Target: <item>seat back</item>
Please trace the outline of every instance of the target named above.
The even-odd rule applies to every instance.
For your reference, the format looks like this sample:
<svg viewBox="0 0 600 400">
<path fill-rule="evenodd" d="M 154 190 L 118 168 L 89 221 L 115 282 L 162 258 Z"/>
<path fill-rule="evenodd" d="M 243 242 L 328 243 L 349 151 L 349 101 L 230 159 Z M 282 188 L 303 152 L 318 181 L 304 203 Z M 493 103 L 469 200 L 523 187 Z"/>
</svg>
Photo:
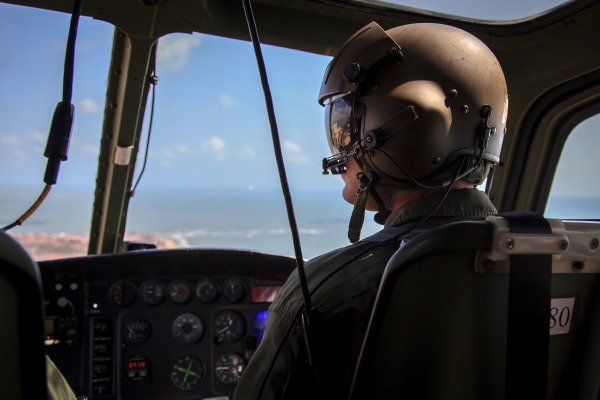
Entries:
<svg viewBox="0 0 600 400">
<path fill-rule="evenodd" d="M 2 321 L 0 332 L 0 399 L 20 400 L 47 399 L 46 370 L 46 363 L 44 343 L 43 316 L 43 308 L 41 276 L 37 265 L 23 248 L 14 239 L 4 232 L 0 230 L 0 314 Z"/>
<path fill-rule="evenodd" d="M 566 399 L 597 399 L 600 386 L 600 276 L 600 223 L 548 220 L 552 233 L 511 233 L 507 220 L 501 217 L 490 217 L 485 221 L 453 223 L 422 234 L 400 248 L 388 263 L 382 279 L 358 362 L 350 394 L 352 400 L 371 398 L 432 399 L 503 399 L 507 398 Z M 515 258 L 518 254 L 545 257 L 551 267 L 548 271 L 548 301 L 541 312 L 542 326 L 540 337 L 529 338 L 532 351 L 514 344 L 531 333 L 528 327 L 514 322 L 516 316 L 523 319 L 523 311 L 540 299 L 536 280 L 520 285 L 526 289 L 524 298 L 515 297 L 511 275 L 518 269 Z M 544 354 L 535 353 L 533 348 L 544 342 Z M 539 260 L 534 257 L 526 261 L 537 270 Z M 543 376 L 542 384 L 533 382 L 535 376 Z M 525 374 L 517 369 L 526 365 Z"/>
</svg>

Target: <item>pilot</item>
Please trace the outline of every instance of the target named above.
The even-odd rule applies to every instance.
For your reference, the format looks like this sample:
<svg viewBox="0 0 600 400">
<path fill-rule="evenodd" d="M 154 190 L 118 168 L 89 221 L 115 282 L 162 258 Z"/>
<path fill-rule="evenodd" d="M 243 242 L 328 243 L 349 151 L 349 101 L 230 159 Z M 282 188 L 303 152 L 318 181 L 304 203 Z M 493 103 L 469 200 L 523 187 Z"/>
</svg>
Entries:
<svg viewBox="0 0 600 400">
<path fill-rule="evenodd" d="M 508 101 L 505 78 L 498 61 L 486 45 L 471 34 L 451 26 L 423 23 L 405 25 L 386 30 L 371 22 L 348 39 L 326 69 L 318 101 L 324 106 L 327 138 L 333 155 L 323 160 L 324 173 L 339 174 L 344 181 L 343 198 L 354 205 L 348 233 L 351 244 L 310 260 L 305 265 L 311 308 L 306 311 L 298 271 L 293 272 L 270 307 L 265 335 L 240 379 L 233 399 L 347 399 L 363 336 L 385 264 L 402 243 L 428 229 L 456 220 L 479 219 L 498 213 L 487 196 L 478 189 L 498 163 L 506 124 Z M 359 239 L 365 210 L 376 211 L 375 219 L 385 227 L 373 236 Z"/>
</svg>

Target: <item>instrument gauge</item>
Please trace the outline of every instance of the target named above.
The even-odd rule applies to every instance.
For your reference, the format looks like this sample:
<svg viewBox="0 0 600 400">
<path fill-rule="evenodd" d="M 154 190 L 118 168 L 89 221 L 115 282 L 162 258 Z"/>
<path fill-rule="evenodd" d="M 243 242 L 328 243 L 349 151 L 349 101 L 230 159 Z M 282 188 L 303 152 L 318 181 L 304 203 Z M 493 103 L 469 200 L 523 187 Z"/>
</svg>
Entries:
<svg viewBox="0 0 600 400">
<path fill-rule="evenodd" d="M 171 379 L 172 383 L 178 388 L 182 390 L 193 390 L 198 388 L 201 384 L 206 374 L 206 365 L 198 358 L 191 355 L 187 355 L 177 360 L 178 361 L 172 366 Z"/>
<path fill-rule="evenodd" d="M 126 373 L 127 379 L 135 382 L 144 383 L 152 383 L 152 363 L 147 357 L 140 355 L 137 356 L 134 356 L 129 359 L 126 365 Z"/>
<path fill-rule="evenodd" d="M 166 296 L 166 287 L 162 282 L 154 280 L 144 281 L 140 286 L 139 291 L 140 299 L 144 304 L 153 306 L 158 305 L 163 301 Z"/>
<path fill-rule="evenodd" d="M 178 340 L 185 344 L 193 344 L 200 340 L 204 334 L 204 325 L 201 319 L 193 313 L 186 313 L 178 316 L 172 323 L 172 335 Z"/>
<path fill-rule="evenodd" d="M 180 280 L 175 280 L 169 284 L 168 291 L 169 296 L 171 300 L 175 303 L 180 304 L 185 304 L 191 298 L 192 290 L 190 286 L 187 282 Z"/>
<path fill-rule="evenodd" d="M 245 291 L 242 282 L 238 279 L 227 279 L 223 284 L 223 296 L 229 301 L 233 303 L 237 303 L 243 299 Z"/>
<path fill-rule="evenodd" d="M 225 310 L 218 314 L 214 322 L 215 343 L 219 344 L 223 342 L 234 342 L 240 339 L 245 334 L 246 328 L 246 323 L 244 317 L 239 312 L 232 310 Z"/>
<path fill-rule="evenodd" d="M 214 303 L 218 299 L 219 295 L 219 289 L 217 285 L 213 280 L 207 279 L 201 279 L 196 286 L 196 294 L 202 303 L 209 304 Z"/>
<path fill-rule="evenodd" d="M 216 362 L 215 371 L 216 376 L 219 381 L 226 385 L 236 385 L 239 380 L 242 373 L 246 366 L 246 361 L 242 356 L 236 353 L 228 353 L 219 357 Z"/>
<path fill-rule="evenodd" d="M 125 342 L 132 345 L 140 344 L 146 342 L 152 334 L 152 329 L 151 324 L 147 321 L 143 319 L 138 319 L 128 323 L 124 325 L 123 334 Z"/>
<path fill-rule="evenodd" d="M 119 281 L 110 286 L 109 293 L 109 297 L 115 305 L 121 307 L 125 307 L 131 305 L 135 301 L 136 297 L 136 288 L 131 282 L 127 281 Z"/>
</svg>

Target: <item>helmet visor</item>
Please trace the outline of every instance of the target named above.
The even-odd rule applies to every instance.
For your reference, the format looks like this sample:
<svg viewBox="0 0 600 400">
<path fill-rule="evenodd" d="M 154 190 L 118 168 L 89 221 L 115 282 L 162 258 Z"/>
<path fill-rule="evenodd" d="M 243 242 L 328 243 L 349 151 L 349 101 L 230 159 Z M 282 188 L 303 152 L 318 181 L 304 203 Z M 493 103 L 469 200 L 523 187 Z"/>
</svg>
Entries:
<svg viewBox="0 0 600 400">
<path fill-rule="evenodd" d="M 357 140 L 357 124 L 353 112 L 354 94 L 347 94 L 330 102 L 325 105 L 325 126 L 327 134 L 329 146 L 333 155 L 346 151 L 350 153 L 351 148 Z"/>
</svg>

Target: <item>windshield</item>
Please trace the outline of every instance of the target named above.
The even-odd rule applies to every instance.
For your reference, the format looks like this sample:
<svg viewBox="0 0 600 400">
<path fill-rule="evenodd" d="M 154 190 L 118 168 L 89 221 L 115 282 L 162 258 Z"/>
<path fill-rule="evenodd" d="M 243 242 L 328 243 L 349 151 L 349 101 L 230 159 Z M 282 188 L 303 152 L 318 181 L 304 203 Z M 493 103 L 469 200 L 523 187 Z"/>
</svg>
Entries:
<svg viewBox="0 0 600 400">
<path fill-rule="evenodd" d="M 138 179 L 147 150 L 147 164 L 130 203 L 125 240 L 155 243 L 160 247 L 229 247 L 292 254 L 293 247 L 276 165 L 263 95 L 252 47 L 249 42 L 197 34 L 173 34 L 160 39 L 157 55 L 157 81 L 153 126 L 149 126 L 151 108 L 149 99 L 134 180 Z M 70 16 L 2 4 L 2 47 L 6 55 L 0 80 L 3 86 L 1 116 L 5 123 L 0 134 L 3 169 L 0 175 L 3 225 L 12 222 L 26 210 L 42 189 L 46 159 L 43 155 L 47 134 L 56 104 L 61 100 L 64 53 Z M 322 122 L 324 109 L 316 101 L 323 73 L 330 57 L 267 46 L 263 46 L 290 188 L 301 238 L 303 253 L 306 258 L 348 244 L 347 229 L 352 207 L 341 199 L 342 180 L 337 176 L 321 175 L 321 159 L 330 154 Z M 12 230 L 38 259 L 86 254 L 88 239 L 113 27 L 103 22 L 83 17 L 80 21 L 76 49 L 74 90 L 75 118 L 68 161 L 62 163 L 58 181 L 39 210 L 22 225 Z M 363 237 L 379 229 L 370 216 L 366 216 Z M 19 26 L 31 24 L 25 36 Z M 150 132 L 149 147 L 145 143 Z"/>
</svg>

